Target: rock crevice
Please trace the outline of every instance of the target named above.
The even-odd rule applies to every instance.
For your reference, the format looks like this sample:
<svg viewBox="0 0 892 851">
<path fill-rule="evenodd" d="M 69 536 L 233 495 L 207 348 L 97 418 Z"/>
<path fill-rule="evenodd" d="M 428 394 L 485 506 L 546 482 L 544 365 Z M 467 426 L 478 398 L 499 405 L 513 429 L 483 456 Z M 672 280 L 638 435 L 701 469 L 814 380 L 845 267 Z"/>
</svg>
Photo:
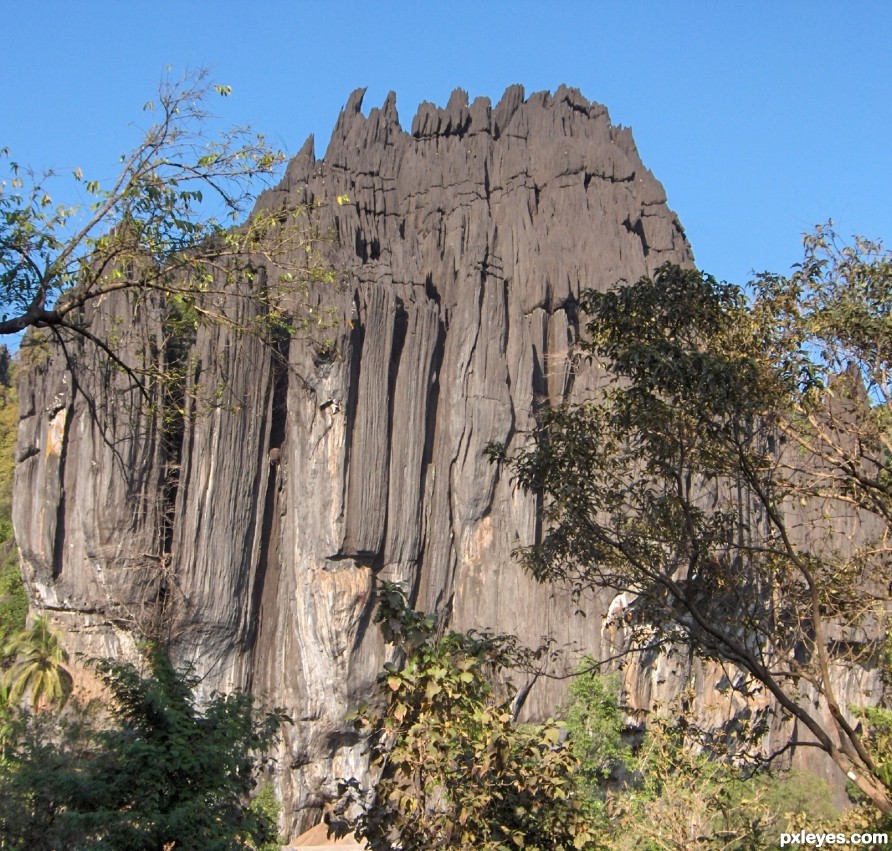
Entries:
<svg viewBox="0 0 892 851">
<path fill-rule="evenodd" d="M 97 352 L 80 343 L 70 366 L 60 351 L 23 373 L 15 525 L 34 602 L 59 611 L 73 649 L 96 655 L 127 650 L 163 597 L 168 639 L 177 659 L 194 663 L 208 690 L 246 687 L 291 714 L 279 778 L 294 831 L 314 816 L 334 778 L 362 772 L 363 756 L 351 737 L 340 736 L 344 714 L 369 687 L 389 652 L 371 623 L 374 576 L 406 582 L 419 609 L 439 609 L 451 625 L 513 632 L 534 647 L 545 637 L 598 655 L 606 601 L 594 599 L 582 607 L 556 589 L 539 587 L 519 570 L 511 553 L 539 534 L 536 499 L 516 492 L 483 454 L 490 442 L 519 446 L 541 406 L 591 392 L 599 380 L 594 370 L 567 358 L 580 332 L 576 305 L 581 287 L 606 287 L 653 272 L 666 261 L 690 264 L 692 252 L 658 182 L 641 162 L 629 131 L 611 125 L 606 109 L 568 88 L 527 96 L 512 85 L 496 106 L 457 90 L 445 108 L 422 104 L 407 133 L 399 124 L 394 95 L 364 116 L 362 90 L 353 93 L 339 119 L 323 160 L 316 160 L 311 137 L 289 165 L 282 183 L 259 198 L 259 210 L 311 206 L 324 239 L 317 249 L 346 284 L 316 294 L 338 314 L 329 347 L 296 340 L 278 352 L 222 326 L 199 327 L 187 350 L 197 384 L 221 390 L 216 404 L 187 410 L 175 440 L 119 376 L 105 374 Z M 123 294 L 104 305 L 95 333 L 126 317 L 126 353 L 144 358 L 163 321 L 163 304 L 135 306 Z M 529 693 L 524 710 L 532 716 L 550 714 L 563 695 L 560 684 L 542 678 Z"/>
</svg>

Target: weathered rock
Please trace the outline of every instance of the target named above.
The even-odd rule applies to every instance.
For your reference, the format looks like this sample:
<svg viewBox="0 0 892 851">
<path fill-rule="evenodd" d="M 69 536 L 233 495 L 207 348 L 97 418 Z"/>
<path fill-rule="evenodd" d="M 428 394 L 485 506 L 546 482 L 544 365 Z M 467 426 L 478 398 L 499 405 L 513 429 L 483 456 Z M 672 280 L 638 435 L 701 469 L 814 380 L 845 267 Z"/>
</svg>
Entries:
<svg viewBox="0 0 892 851">
<path fill-rule="evenodd" d="M 581 607 L 557 590 L 537 586 L 516 567 L 511 551 L 537 537 L 535 498 L 518 494 L 483 454 L 489 442 L 518 446 L 541 404 L 590 392 L 598 377 L 566 358 L 578 332 L 576 301 L 580 288 L 636 279 L 666 262 L 691 263 L 692 254 L 660 184 L 641 163 L 629 131 L 612 126 L 605 109 L 567 88 L 528 97 L 515 85 L 495 107 L 456 90 L 445 109 L 423 103 L 408 134 L 399 126 L 394 95 L 363 117 L 361 91 L 353 94 L 339 119 L 324 159 L 316 161 L 311 139 L 290 164 L 280 186 L 259 198 L 262 210 L 312 205 L 322 233 L 332 237 L 318 246 L 345 284 L 320 296 L 339 311 L 334 347 L 292 342 L 285 366 L 257 341 L 219 327 L 200 328 L 189 353 L 203 388 L 223 388 L 215 407 L 193 411 L 172 432 L 87 345 L 73 344 L 73 370 L 59 351 L 23 373 L 15 525 L 34 602 L 58 615 L 73 649 L 98 654 L 126 651 L 141 628 L 164 626 L 177 660 L 193 662 L 208 689 L 249 688 L 293 716 L 279 773 L 294 832 L 312 822 L 334 778 L 362 772 L 362 756 L 342 716 L 367 690 L 388 651 L 371 623 L 374 577 L 407 581 L 418 608 L 439 610 L 454 628 L 486 627 L 513 632 L 533 646 L 545 637 L 598 655 L 608 600 L 591 599 Z M 160 307 L 150 304 L 132 312 L 124 296 L 103 305 L 99 331 L 126 315 L 124 341 L 135 358 L 145 357 L 160 336 Z M 529 694 L 526 713 L 546 716 L 562 698 L 562 684 L 541 678 Z"/>
</svg>

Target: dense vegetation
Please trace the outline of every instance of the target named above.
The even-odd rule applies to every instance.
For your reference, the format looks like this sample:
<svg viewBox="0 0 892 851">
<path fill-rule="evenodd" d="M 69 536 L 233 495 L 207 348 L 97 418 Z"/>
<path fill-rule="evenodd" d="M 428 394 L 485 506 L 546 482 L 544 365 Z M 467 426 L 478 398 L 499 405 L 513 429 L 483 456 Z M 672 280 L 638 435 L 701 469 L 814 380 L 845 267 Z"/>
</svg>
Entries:
<svg viewBox="0 0 892 851">
<path fill-rule="evenodd" d="M 622 615 L 615 658 L 686 648 L 705 666 L 726 671 L 729 693 L 748 707 L 757 693 L 768 694 L 782 719 L 798 724 L 849 780 L 858 808 L 841 820 L 825 806 L 826 791 L 793 774 L 772 774 L 777 753 L 765 752 L 767 718 L 754 712 L 733 730 L 700 730 L 695 701 L 654 708 L 645 729 L 629 729 L 617 680 L 602 675 L 599 660 L 584 660 L 561 717 L 537 725 L 519 724 L 503 682 L 524 656 L 508 636 L 437 632 L 435 616 L 413 612 L 399 587 L 381 585 L 377 620 L 401 659 L 381 672 L 376 700 L 356 712 L 355 725 L 369 743 L 374 782 L 368 788 L 348 777 L 335 815 L 339 829 L 354 831 L 376 849 L 657 849 L 768 849 L 798 816 L 833 827 L 879 827 L 892 816 L 892 711 L 884 692 L 891 672 L 888 630 L 892 527 L 892 254 L 863 238 L 846 245 L 827 227 L 806 238 L 803 262 L 788 276 L 764 274 L 743 291 L 699 271 L 671 266 L 616 290 L 581 294 L 586 333 L 575 354 L 598 363 L 605 388 L 599 398 L 543 410 L 528 445 L 514 454 L 494 445 L 491 456 L 543 504 L 544 538 L 521 554 L 524 567 L 541 581 L 562 583 L 576 593 L 611 591 Z M 182 358 L 200 321 L 222 323 L 275 344 L 320 317 L 293 297 L 287 316 L 280 295 L 333 277 L 314 263 L 311 232 L 297 223 L 303 211 L 259 215 L 232 231 L 206 213 L 205 192 L 237 219 L 251 195 L 251 180 L 268 175 L 282 158 L 260 139 L 238 130 L 208 141 L 204 100 L 215 89 L 202 76 L 160 89 L 155 122 L 108 185 L 73 174 L 92 202 L 84 208 L 53 205 L 44 180 L 9 162 L 10 178 L 0 186 L 0 335 L 38 328 L 58 342 L 86 338 L 166 417 L 181 417 Z M 159 648 L 147 648 L 144 668 L 109 660 L 94 665 L 111 699 L 108 713 L 73 699 L 68 657 L 47 619 L 25 623 L 27 605 L 12 537 L 11 488 L 17 407 L 14 392 L 4 379 L 0 403 L 0 848 L 258 849 L 275 842 L 273 810 L 248 804 L 284 716 L 257 711 L 249 694 L 215 695 L 199 706 L 194 678 L 173 668 Z M 162 293 L 165 338 L 153 362 L 128 362 L 120 340 L 93 336 L 87 308 L 125 292 L 131 309 Z M 854 670 L 873 674 L 872 705 L 847 705 L 840 686 Z M 259 260 L 281 270 L 281 280 L 263 282 L 252 265 Z"/>
<path fill-rule="evenodd" d="M 355 726 L 369 737 L 377 783 L 370 797 L 355 780 L 346 783 L 340 807 L 342 831 L 351 826 L 377 851 L 398 847 L 406 851 L 424 851 L 433 847 L 478 849 L 482 851 L 521 847 L 534 851 L 568 851 L 589 846 L 596 835 L 572 791 L 577 763 L 572 751 L 560 745 L 562 729 L 553 719 L 541 725 L 516 725 L 507 698 L 499 697 L 489 678 L 513 658 L 513 642 L 502 637 L 476 633 L 436 635 L 435 618 L 411 611 L 400 588 L 386 583 L 381 590 L 377 618 L 387 639 L 406 654 L 405 666 L 388 665 L 378 679 L 383 705 L 359 709 Z"/>
<path fill-rule="evenodd" d="M 827 227 L 806 238 L 804 259 L 791 276 L 762 275 L 751 284 L 751 294 L 695 270 L 666 266 L 654 276 L 606 293 L 585 292 L 581 305 L 589 318 L 580 353 L 603 367 L 605 387 L 597 399 L 544 411 L 529 447 L 504 461 L 521 486 L 543 496 L 547 532 L 541 542 L 523 552 L 523 564 L 540 580 L 564 583 L 577 592 L 607 588 L 624 612 L 620 653 L 664 652 L 673 646 L 689 648 L 707 665 L 723 666 L 736 697 L 747 702 L 760 690 L 771 696 L 781 715 L 795 721 L 877 808 L 892 814 L 889 755 L 876 750 L 885 714 L 846 705 L 840 689 L 851 671 L 882 669 L 886 651 L 892 518 L 892 256 L 879 245 L 860 239 L 847 246 Z M 756 748 L 766 729 L 758 722 L 747 733 Z"/>
<path fill-rule="evenodd" d="M 804 821 L 828 830 L 886 829 L 892 773 L 892 714 L 883 700 L 876 706 L 841 706 L 834 685 L 848 667 L 890 673 L 886 603 L 892 494 L 889 367 L 892 356 L 892 262 L 879 246 L 861 241 L 840 248 L 824 230 L 808 240 L 805 261 L 790 278 L 762 276 L 750 296 L 697 271 L 666 267 L 655 277 L 606 293 L 586 293 L 584 305 L 590 320 L 582 352 L 601 363 L 608 383 L 601 399 L 544 411 L 529 448 L 510 458 L 497 446 L 492 456 L 510 467 L 520 485 L 543 494 L 547 533 L 541 544 L 523 553 L 525 566 L 542 580 L 565 582 L 578 591 L 607 587 L 622 596 L 622 655 L 689 647 L 704 663 L 725 665 L 730 687 L 744 702 L 764 687 L 786 713 L 800 721 L 849 778 L 856 808 L 843 817 L 828 808 L 825 788 L 791 772 L 780 772 L 760 749 L 765 728 L 757 723 L 717 736 L 698 728 L 695 700 L 654 708 L 644 729 L 629 728 L 617 680 L 601 673 L 598 660 L 585 659 L 560 717 L 538 725 L 518 724 L 504 682 L 512 667 L 529 660 L 509 636 L 438 633 L 436 616 L 411 611 L 399 587 L 381 586 L 377 621 L 402 660 L 381 672 L 378 697 L 356 713 L 355 724 L 371 746 L 372 786 L 347 778 L 334 817 L 340 831 L 355 831 L 375 849 L 553 849 L 771 849 L 784 829 Z M 257 715 L 248 696 L 216 697 L 199 712 L 188 676 L 173 671 L 162 653 L 149 654 L 147 675 L 118 663 L 101 663 L 100 674 L 115 699 L 111 719 L 99 719 L 77 705 L 52 713 L 69 695 L 64 655 L 45 621 L 8 638 L 5 687 L 13 693 L 3 718 L 3 840 L 7 847 L 229 847 L 259 847 L 272 836 L 269 810 L 248 807 L 248 796 L 282 717 Z M 31 711 L 15 708 L 20 698 L 30 698 Z"/>
<path fill-rule="evenodd" d="M 196 679 L 174 670 L 165 654 L 156 648 L 147 648 L 144 670 L 124 662 L 104 661 L 94 665 L 111 698 L 108 716 L 97 700 L 85 705 L 72 701 L 64 711 L 6 712 L 0 759 L 0 847 L 33 851 L 63 851 L 89 848 L 128 851 L 167 849 L 193 849 L 197 851 L 277 848 L 276 812 L 266 791 L 254 805 L 248 802 L 264 766 L 264 757 L 274 742 L 285 716 L 257 711 L 249 694 L 214 695 L 199 708 L 195 695 Z"/>
<path fill-rule="evenodd" d="M 18 554 L 15 546 L 12 523 L 12 499 L 13 477 L 18 420 L 18 406 L 17 397 L 9 370 L 9 358 L 4 347 L 0 353 L 0 361 L 5 367 L 0 372 L 0 648 L 15 633 L 24 628 L 28 602 L 20 572 Z"/>
<path fill-rule="evenodd" d="M 624 714 L 617 676 L 598 673 L 596 660 L 583 658 L 559 718 L 540 724 L 522 724 L 512 715 L 510 689 L 505 686 L 504 673 L 530 659 L 509 635 L 452 632 L 436 636 L 436 617 L 411 611 L 400 588 L 385 583 L 381 589 L 377 619 L 387 639 L 404 652 L 404 664 L 388 664 L 378 677 L 379 693 L 354 714 L 355 727 L 369 738 L 373 781 L 368 787 L 353 779 L 344 780 L 330 820 L 338 833 L 354 832 L 376 851 L 442 849 L 497 851 L 540 849 L 671 851 L 764 851 L 776 848 L 780 834 L 806 824 L 831 833 L 889 829 L 869 806 L 842 815 L 831 805 L 825 781 L 797 773 L 736 764 L 703 747 L 681 704 L 654 708 L 646 728 L 631 727 Z"/>
<path fill-rule="evenodd" d="M 888 606 L 892 505 L 892 254 L 862 238 L 846 246 L 826 227 L 806 239 L 805 258 L 790 277 L 762 275 L 748 293 L 696 271 L 666 265 L 654 278 L 582 296 L 588 331 L 579 351 L 603 368 L 605 391 L 597 399 L 543 411 L 529 447 L 514 455 L 492 446 L 493 459 L 506 464 L 520 486 L 542 496 L 546 533 L 541 543 L 521 553 L 525 567 L 542 581 L 559 582 L 580 594 L 592 588 L 612 590 L 620 617 L 617 658 L 687 649 L 705 666 L 722 666 L 731 693 L 748 708 L 770 694 L 780 715 L 797 720 L 847 777 L 856 807 L 844 816 L 833 812 L 823 785 L 777 767 L 785 748 L 766 752 L 767 716 L 750 710 L 724 730 L 699 729 L 696 694 L 669 706 L 653 707 L 645 729 L 627 729 L 616 681 L 601 676 L 597 660 L 585 660 L 562 720 L 526 727 L 511 716 L 510 703 L 489 678 L 510 664 L 516 645 L 498 636 L 435 634 L 435 617 L 412 613 L 394 588 L 383 587 L 378 617 L 387 640 L 400 648 L 405 661 L 381 672 L 379 700 L 357 716 L 372 745 L 373 785 L 347 781 L 338 816 L 376 848 L 472 848 L 755 849 L 776 847 L 780 833 L 804 823 L 830 831 L 888 829 L 892 800 L 892 716 L 883 690 L 889 675 Z M 842 704 L 838 686 L 853 671 L 874 671 L 876 706 Z"/>
</svg>

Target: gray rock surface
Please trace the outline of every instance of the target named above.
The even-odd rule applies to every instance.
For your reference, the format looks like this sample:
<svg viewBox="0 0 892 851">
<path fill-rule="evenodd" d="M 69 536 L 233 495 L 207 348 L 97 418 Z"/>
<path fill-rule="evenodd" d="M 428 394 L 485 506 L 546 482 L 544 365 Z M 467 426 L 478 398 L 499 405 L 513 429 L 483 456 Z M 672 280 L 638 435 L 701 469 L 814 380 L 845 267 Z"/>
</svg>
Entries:
<svg viewBox="0 0 892 851">
<path fill-rule="evenodd" d="M 349 97 L 323 160 L 316 160 L 311 139 L 292 161 L 280 186 L 261 195 L 257 206 L 268 211 L 308 204 L 325 239 L 317 246 L 343 284 L 312 294 L 337 310 L 333 347 L 297 341 L 283 347 L 287 366 L 257 341 L 220 327 L 200 328 L 187 357 L 193 388 L 220 388 L 212 404 L 182 399 L 185 416 L 173 428 L 86 344 L 71 343 L 68 355 L 54 348 L 23 371 L 15 524 L 33 600 L 66 627 L 70 649 L 94 655 L 130 652 L 139 634 L 163 629 L 177 660 L 193 662 L 207 689 L 249 688 L 294 717 L 278 763 L 292 836 L 314 821 L 335 777 L 361 773 L 363 758 L 342 717 L 367 691 L 388 652 L 372 622 L 374 577 L 406 581 L 418 608 L 438 611 L 453 628 L 492 627 L 535 647 L 545 637 L 598 655 L 609 600 L 573 601 L 559 590 L 537 586 L 518 569 L 511 552 L 537 536 L 537 502 L 517 492 L 483 454 L 492 440 L 519 446 L 540 405 L 592 391 L 595 372 L 566 358 L 579 330 L 575 299 L 583 286 L 605 287 L 652 272 L 664 262 L 692 263 L 691 250 L 656 178 L 642 165 L 629 130 L 612 126 L 606 110 L 569 88 L 529 96 L 514 85 L 496 106 L 456 90 L 445 109 L 423 103 L 407 132 L 399 125 L 394 95 L 364 117 L 361 90 Z M 94 317 L 98 334 L 114 331 L 135 363 L 157 349 L 163 336 L 160 304 L 134 305 L 120 295 Z M 524 708 L 530 717 L 549 715 L 562 698 L 562 683 L 539 678 Z M 645 703 L 658 676 L 648 672 L 639 689 Z"/>
</svg>

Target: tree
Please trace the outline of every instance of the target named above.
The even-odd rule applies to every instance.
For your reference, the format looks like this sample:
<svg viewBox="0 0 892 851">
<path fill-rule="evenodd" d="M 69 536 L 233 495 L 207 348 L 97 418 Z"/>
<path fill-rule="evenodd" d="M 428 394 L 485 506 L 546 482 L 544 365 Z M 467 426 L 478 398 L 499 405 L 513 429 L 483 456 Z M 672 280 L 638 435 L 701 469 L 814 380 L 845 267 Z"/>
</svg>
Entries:
<svg viewBox="0 0 892 851">
<path fill-rule="evenodd" d="M 632 757 L 620 704 L 620 683 L 617 674 L 597 674 L 598 663 L 592 657 L 586 656 L 581 659 L 569 690 L 570 701 L 562 713 L 569 736 L 569 744 L 578 760 L 577 781 L 584 810 L 591 824 L 602 824 L 606 830 L 608 824 L 605 802 L 608 789 L 618 784 L 620 775 L 626 773 L 626 765 Z"/>
<path fill-rule="evenodd" d="M 623 597 L 628 650 L 657 652 L 681 644 L 728 669 L 730 687 L 749 700 L 760 689 L 772 697 L 778 712 L 805 728 L 795 745 L 821 748 L 877 808 L 892 812 L 889 769 L 871 743 L 870 722 L 843 704 L 839 686 L 852 671 L 880 667 L 887 629 L 892 521 L 892 257 L 881 245 L 861 239 L 844 246 L 827 226 L 805 240 L 805 258 L 789 277 L 763 274 L 752 283 L 752 296 L 696 270 L 665 266 L 653 277 L 605 293 L 585 292 L 580 303 L 589 320 L 581 352 L 604 368 L 604 392 L 598 399 L 545 411 L 527 447 L 509 458 L 500 446 L 492 454 L 505 460 L 522 487 L 543 495 L 546 530 L 540 542 L 521 553 L 524 564 L 538 579 L 569 582 L 575 589 L 606 588 Z"/>
<path fill-rule="evenodd" d="M 352 829 L 374 849 L 400 848 L 404 851 L 425 851 L 434 847 L 479 851 L 525 848 L 534 851 L 568 851 L 594 847 L 595 837 L 574 795 L 572 752 L 561 743 L 561 728 L 552 720 L 543 725 L 517 725 L 513 719 L 508 701 L 497 698 L 487 676 L 495 673 L 507 662 L 510 644 L 493 635 L 449 633 L 438 639 L 435 634 L 436 617 L 411 611 L 399 586 L 383 583 L 377 617 L 387 641 L 399 645 L 407 656 L 403 668 L 389 662 L 378 678 L 383 706 L 361 708 L 356 715 L 356 727 L 370 738 L 375 784 L 367 797 L 355 779 L 345 783 L 340 809 L 342 815 L 356 808 L 348 824 L 341 820 L 341 833 Z"/>
<path fill-rule="evenodd" d="M 593 658 L 583 658 L 571 684 L 569 703 L 565 710 L 569 744 L 579 759 L 579 788 L 584 807 L 593 824 L 601 824 L 607 847 L 614 849 L 645 849 L 649 851 L 712 849 L 757 851 L 777 847 L 777 837 L 795 824 L 820 825 L 826 830 L 839 819 L 823 779 L 791 772 L 757 772 L 716 759 L 688 735 L 692 730 L 678 704 L 653 707 L 645 729 L 626 729 L 620 704 L 619 681 L 615 674 L 598 674 Z"/>
<path fill-rule="evenodd" d="M 72 677 L 64 666 L 68 657 L 57 635 L 51 628 L 47 617 L 39 616 L 34 619 L 32 626 L 17 633 L 10 638 L 3 649 L 4 656 L 12 661 L 12 666 L 4 673 L 3 684 L 8 690 L 7 702 L 15 704 L 30 690 L 31 704 L 35 710 L 42 705 L 64 705 L 71 693 Z"/>
<path fill-rule="evenodd" d="M 82 191 L 92 199 L 88 206 L 56 205 L 47 190 L 53 174 L 36 175 L 9 161 L 9 176 L 0 185 L 0 335 L 17 333 L 28 328 L 44 329 L 59 342 L 73 335 L 87 338 L 136 381 L 144 380 L 153 367 L 128 363 L 109 334 L 91 330 L 92 317 L 113 293 L 130 293 L 130 310 L 160 297 L 168 304 L 173 334 L 200 321 L 224 322 L 257 333 L 294 329 L 295 321 L 282 309 L 282 287 L 294 294 L 314 278 L 330 279 L 331 275 L 317 264 L 311 248 L 315 235 L 305 209 L 258 211 L 239 227 L 234 227 L 246 211 L 256 182 L 272 176 L 285 157 L 244 127 L 213 134 L 206 103 L 211 94 L 229 95 L 229 87 L 209 84 L 203 71 L 177 82 L 165 80 L 156 99 L 145 104 L 145 112 L 154 120 L 134 149 L 121 157 L 117 177 L 107 182 L 87 179 L 78 167 L 72 175 Z M 229 299 L 251 301 L 254 316 L 245 321 L 226 306 Z M 280 280 L 271 280 L 257 271 L 264 263 L 282 269 Z M 302 322 L 316 309 L 302 303 Z M 9 149 L 1 149 L 0 158 L 9 158 Z M 239 290 L 233 286 L 237 280 L 248 285 Z M 296 314 L 297 302 L 292 298 L 290 306 Z"/>
<path fill-rule="evenodd" d="M 166 655 L 156 647 L 148 650 L 146 674 L 126 662 L 104 661 L 95 664 L 112 697 L 110 725 L 86 713 L 22 715 L 13 734 L 6 733 L 5 757 L 0 763 L 0 831 L 5 847 L 36 849 L 151 849 L 172 848 L 199 851 L 263 847 L 277 836 L 270 806 L 249 806 L 248 797 L 285 717 L 279 712 L 258 712 L 249 694 L 213 695 L 201 709 L 195 699 L 196 678 L 174 670 Z"/>
<path fill-rule="evenodd" d="M 24 629 L 28 608 L 28 601 L 23 582 L 12 528 L 12 495 L 15 460 L 15 448 L 19 417 L 17 394 L 8 371 L 6 377 L 2 375 L 4 363 L 9 358 L 4 346 L 0 346 L 0 649 L 16 633 Z"/>
</svg>

